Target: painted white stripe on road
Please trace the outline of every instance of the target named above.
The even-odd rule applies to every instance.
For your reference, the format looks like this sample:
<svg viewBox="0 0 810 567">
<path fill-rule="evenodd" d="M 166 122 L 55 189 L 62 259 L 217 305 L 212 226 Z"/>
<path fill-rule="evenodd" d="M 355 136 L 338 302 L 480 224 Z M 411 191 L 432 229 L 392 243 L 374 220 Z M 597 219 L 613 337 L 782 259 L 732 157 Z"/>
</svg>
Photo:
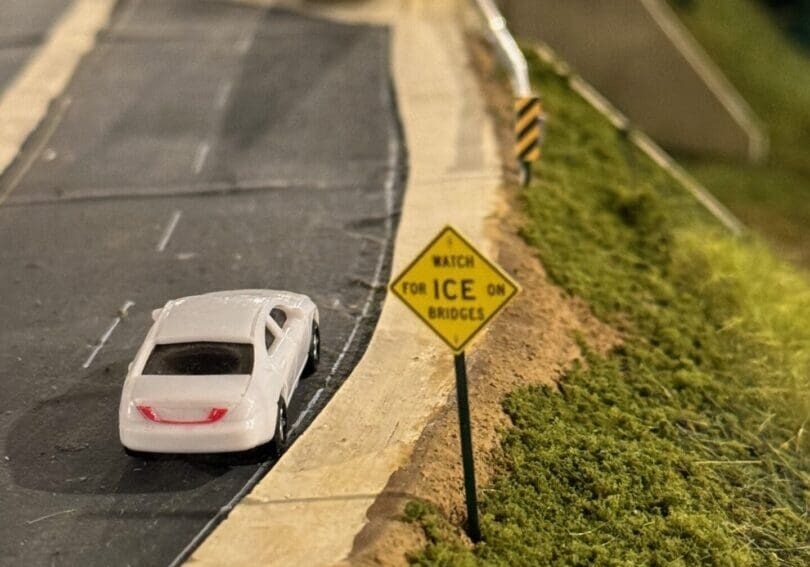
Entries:
<svg viewBox="0 0 810 567">
<path fill-rule="evenodd" d="M 179 567 L 205 538 L 221 520 L 231 512 L 236 505 L 258 482 L 269 470 L 275 463 L 275 461 L 266 461 L 261 465 L 242 488 L 227 504 L 220 508 L 215 516 L 209 520 L 206 524 L 189 543 L 173 560 L 167 567 Z"/>
<path fill-rule="evenodd" d="M 216 109 L 223 109 L 226 105 L 229 99 L 232 90 L 233 84 L 231 80 L 227 80 L 221 84 L 216 96 L 215 105 Z"/>
<path fill-rule="evenodd" d="M 114 331 L 127 314 L 128 310 L 136 304 L 128 299 L 119 311 L 119 316 L 115 318 L 112 323 L 99 340 L 82 366 L 86 369 L 90 366 L 97 355 L 107 342 Z"/>
<path fill-rule="evenodd" d="M 182 215 L 182 211 L 176 210 L 173 214 L 163 233 L 162 237 L 156 248 L 157 252 L 164 252 Z"/>
<path fill-rule="evenodd" d="M 315 393 L 309 401 L 306 407 L 299 415 L 295 422 L 290 428 L 289 432 L 290 434 L 294 433 L 304 420 L 304 419 L 308 417 L 314 409 L 318 400 L 321 398 L 325 390 L 324 387 L 320 387 Z"/>
<path fill-rule="evenodd" d="M 235 47 L 236 51 L 241 55 L 245 55 L 249 51 L 253 45 L 255 38 L 255 30 L 254 32 L 246 34 L 242 37 L 236 42 Z"/>
<path fill-rule="evenodd" d="M 209 141 L 204 141 L 198 146 L 197 151 L 195 156 L 194 165 L 193 169 L 195 174 L 199 174 L 201 172 L 211 148 Z"/>
<path fill-rule="evenodd" d="M 69 509 L 53 513 L 25 522 L 26 525 L 32 525 L 41 521 L 55 517 L 75 512 L 77 509 Z"/>
</svg>

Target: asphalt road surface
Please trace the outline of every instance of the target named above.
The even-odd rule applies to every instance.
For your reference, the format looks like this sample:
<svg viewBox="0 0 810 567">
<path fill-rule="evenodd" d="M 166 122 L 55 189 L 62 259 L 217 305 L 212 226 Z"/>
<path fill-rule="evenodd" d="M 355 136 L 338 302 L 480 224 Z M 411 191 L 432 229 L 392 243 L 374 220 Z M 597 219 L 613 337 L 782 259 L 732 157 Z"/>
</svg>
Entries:
<svg viewBox="0 0 810 567">
<path fill-rule="evenodd" d="M 260 454 L 163 458 L 145 461 L 125 457 L 117 439 L 117 406 L 126 368 L 151 324 L 150 312 L 170 298 L 222 289 L 255 288 L 289 289 L 309 294 L 321 308 L 324 357 L 318 373 L 302 381 L 290 412 L 299 434 L 357 363 L 374 328 L 384 287 L 405 172 L 404 152 L 389 74 L 387 29 L 322 21 L 287 12 L 195 0 L 133 0 L 120 4 L 110 25 L 14 165 L 0 179 L 0 194 L 10 194 L 0 209 L 0 513 L 0 563 L 11 565 L 168 565 L 190 551 L 189 544 L 222 517 L 222 510 L 271 466 Z"/>
<path fill-rule="evenodd" d="M 24 65 L 45 39 L 48 31 L 69 4 L 71 0 L 0 0 L 0 92 Z"/>
</svg>

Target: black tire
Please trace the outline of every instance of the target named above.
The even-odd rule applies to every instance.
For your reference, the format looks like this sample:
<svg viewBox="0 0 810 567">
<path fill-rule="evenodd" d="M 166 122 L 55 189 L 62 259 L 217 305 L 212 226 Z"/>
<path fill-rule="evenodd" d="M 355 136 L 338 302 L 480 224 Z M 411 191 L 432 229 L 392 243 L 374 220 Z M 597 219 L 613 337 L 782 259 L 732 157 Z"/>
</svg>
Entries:
<svg viewBox="0 0 810 567">
<path fill-rule="evenodd" d="M 138 451 L 133 450 L 126 447 L 123 447 L 125 454 L 130 457 L 136 459 L 145 460 L 149 458 L 151 454 L 146 452 Z"/>
<path fill-rule="evenodd" d="M 287 409 L 283 400 L 279 400 L 278 406 L 275 433 L 273 439 L 270 444 L 270 448 L 271 454 L 278 459 L 287 449 L 289 440 L 289 427 Z"/>
<path fill-rule="evenodd" d="M 317 323 L 313 321 L 311 337 L 307 361 L 304 370 L 304 375 L 306 376 L 310 375 L 316 371 L 320 361 L 320 338 L 319 327 Z"/>
</svg>

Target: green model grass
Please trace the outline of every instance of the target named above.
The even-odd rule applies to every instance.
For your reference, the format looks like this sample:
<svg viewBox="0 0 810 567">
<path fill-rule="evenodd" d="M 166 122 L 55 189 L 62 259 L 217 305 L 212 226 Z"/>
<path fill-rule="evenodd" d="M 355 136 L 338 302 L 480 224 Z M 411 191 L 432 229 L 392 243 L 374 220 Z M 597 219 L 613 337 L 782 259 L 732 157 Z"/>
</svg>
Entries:
<svg viewBox="0 0 810 567">
<path fill-rule="evenodd" d="M 750 0 L 692 0 L 688 2 L 673 2 L 684 22 L 765 123 L 771 142 L 771 153 L 764 164 L 753 165 L 695 156 L 682 159 L 683 163 L 746 223 L 764 233 L 785 257 L 805 267 L 810 267 L 810 53 L 788 38 L 763 6 Z"/>
<path fill-rule="evenodd" d="M 596 315 L 623 331 L 624 344 L 605 357 L 586 351 L 586 362 L 565 375 L 559 392 L 544 388 L 528 388 L 512 393 L 503 404 L 514 425 L 505 433 L 500 467 L 492 485 L 481 487 L 483 543 L 466 548 L 456 529 L 425 503 L 411 502 L 405 514 L 422 525 L 430 543 L 411 562 L 422 565 L 589 565 L 716 566 L 810 565 L 810 470 L 808 420 L 810 416 L 810 284 L 756 242 L 734 241 L 666 174 L 648 160 L 538 59 L 529 62 L 549 116 L 544 156 L 523 202 L 529 219 L 524 236 L 537 250 L 551 278 L 567 291 L 588 301 Z"/>
</svg>

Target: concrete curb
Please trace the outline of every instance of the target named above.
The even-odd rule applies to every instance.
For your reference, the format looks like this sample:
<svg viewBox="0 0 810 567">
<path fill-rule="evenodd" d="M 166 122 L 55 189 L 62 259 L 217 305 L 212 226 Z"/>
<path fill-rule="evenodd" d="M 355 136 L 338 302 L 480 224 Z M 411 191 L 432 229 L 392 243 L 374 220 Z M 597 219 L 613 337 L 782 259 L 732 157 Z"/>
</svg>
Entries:
<svg viewBox="0 0 810 567">
<path fill-rule="evenodd" d="M 396 300 L 386 299 L 379 322 L 363 359 L 332 400 L 288 452 L 191 556 L 190 563 L 202 565 L 328 565 L 340 562 L 350 554 L 354 538 L 368 521 L 365 513 L 385 487 L 391 475 L 405 463 L 429 418 L 446 400 L 452 385 L 452 356 L 430 332 Z M 452 223 L 490 253 L 495 246 L 487 237 L 487 219 L 496 212 L 502 170 L 493 126 L 469 64 L 455 2 L 377 0 L 364 3 L 317 4 L 309 13 L 352 22 L 389 24 L 393 31 L 393 75 L 410 161 L 410 172 L 393 256 L 393 273 L 397 273 L 444 224 Z"/>
</svg>

